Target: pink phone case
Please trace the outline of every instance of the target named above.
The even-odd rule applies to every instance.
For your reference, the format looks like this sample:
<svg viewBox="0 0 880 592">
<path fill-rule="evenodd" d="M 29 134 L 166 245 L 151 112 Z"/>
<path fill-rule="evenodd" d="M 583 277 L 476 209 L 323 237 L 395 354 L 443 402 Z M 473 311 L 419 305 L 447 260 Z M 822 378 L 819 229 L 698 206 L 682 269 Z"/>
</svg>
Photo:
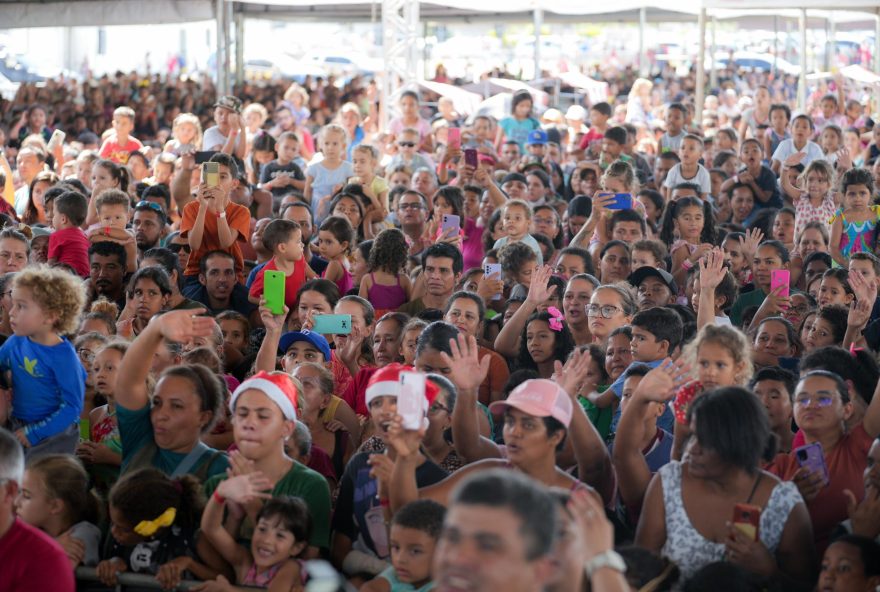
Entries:
<svg viewBox="0 0 880 592">
<path fill-rule="evenodd" d="M 771 272 L 771 290 L 774 290 L 778 287 L 782 286 L 784 289 L 780 295 L 786 297 L 790 296 L 790 272 L 787 270 L 775 270 Z"/>
</svg>

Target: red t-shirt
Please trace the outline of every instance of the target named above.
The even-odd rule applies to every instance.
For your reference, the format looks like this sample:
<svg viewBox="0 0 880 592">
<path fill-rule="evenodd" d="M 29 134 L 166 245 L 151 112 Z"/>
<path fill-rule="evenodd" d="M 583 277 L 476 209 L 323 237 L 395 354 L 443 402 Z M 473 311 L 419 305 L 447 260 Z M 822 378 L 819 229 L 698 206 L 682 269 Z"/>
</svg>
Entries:
<svg viewBox="0 0 880 592">
<path fill-rule="evenodd" d="M 99 154 L 101 158 L 108 159 L 118 164 L 126 165 L 128 161 L 131 152 L 139 150 L 143 148 L 143 144 L 133 137 L 129 137 L 127 143 L 123 145 L 119 144 L 115 135 L 113 135 L 106 140 L 101 147 Z"/>
<path fill-rule="evenodd" d="M 594 141 L 601 140 L 604 138 L 604 133 L 598 131 L 594 128 L 590 128 L 586 134 L 582 137 L 581 142 L 579 147 L 581 150 L 585 150 L 589 147 L 590 143 Z"/>
<path fill-rule="evenodd" d="M 227 223 L 230 229 L 239 232 L 236 240 L 229 248 L 223 248 L 219 242 L 218 220 L 217 215 L 210 211 L 206 213 L 201 247 L 191 252 L 184 276 L 197 276 L 199 272 L 199 264 L 203 256 L 211 251 L 222 250 L 233 256 L 237 273 L 237 282 L 244 284 L 243 269 L 244 260 L 239 242 L 248 242 L 250 234 L 250 211 L 245 207 L 230 201 L 225 210 Z M 194 225 L 200 206 L 199 201 L 192 201 L 184 207 L 180 228 L 180 236 L 186 238 Z"/>
<path fill-rule="evenodd" d="M 299 289 L 305 282 L 305 269 L 307 264 L 304 257 L 295 262 L 293 273 L 285 277 L 285 305 L 292 311 L 296 301 L 296 296 Z M 278 271 L 274 256 L 263 268 L 258 271 L 251 285 L 249 292 L 250 296 L 258 297 L 262 295 L 264 283 L 264 272 L 268 270 L 273 271 Z"/>
<path fill-rule="evenodd" d="M 354 410 L 357 415 L 368 417 L 370 416 L 369 410 L 366 405 L 365 394 L 366 388 L 372 375 L 379 369 L 375 367 L 361 368 L 340 397 Z"/>
<path fill-rule="evenodd" d="M 0 555 L 4 567 L 0 571 L 0 590 L 14 592 L 74 592 L 75 586 L 73 571 L 63 549 L 50 536 L 16 518 L 9 531 L 0 539 Z"/>
<path fill-rule="evenodd" d="M 848 501 L 843 492 L 846 488 L 853 492 L 858 500 L 864 499 L 863 473 L 867 464 L 867 455 L 874 439 L 865 430 L 861 423 L 849 433 L 844 436 L 833 449 L 825 452 L 825 461 L 830 477 L 829 482 L 807 506 L 812 521 L 814 537 L 819 555 L 823 554 L 833 530 L 838 524 L 848 518 L 847 509 Z M 779 454 L 766 469 L 784 480 L 792 480 L 794 475 L 800 468 L 794 452 Z"/>
<path fill-rule="evenodd" d="M 81 228 L 77 227 L 56 230 L 49 235 L 48 258 L 62 264 L 70 265 L 80 277 L 89 277 L 90 271 L 88 252 L 90 241 Z"/>
</svg>

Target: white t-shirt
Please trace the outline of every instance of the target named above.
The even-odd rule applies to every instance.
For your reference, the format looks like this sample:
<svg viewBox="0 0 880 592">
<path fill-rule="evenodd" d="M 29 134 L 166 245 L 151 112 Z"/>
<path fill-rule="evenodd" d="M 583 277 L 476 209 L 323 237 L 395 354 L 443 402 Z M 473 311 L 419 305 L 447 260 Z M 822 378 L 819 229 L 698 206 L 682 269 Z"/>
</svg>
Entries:
<svg viewBox="0 0 880 592">
<path fill-rule="evenodd" d="M 221 150 L 228 140 L 228 137 L 223 135 L 220 131 L 218 126 L 215 125 L 204 132 L 202 143 L 202 150 L 209 151 L 217 151 Z M 236 145 L 243 140 L 240 134 L 236 139 Z"/>
<path fill-rule="evenodd" d="M 772 160 L 776 160 L 782 163 L 790 156 L 800 151 L 794 147 L 793 140 L 791 138 L 781 141 L 772 156 Z M 807 153 L 801 162 L 805 167 L 813 160 L 826 158 L 819 145 L 809 140 L 802 151 Z"/>
<path fill-rule="evenodd" d="M 711 179 L 708 171 L 703 166 L 698 164 L 698 170 L 696 175 L 691 178 L 685 178 L 681 172 L 681 162 L 671 168 L 664 182 L 664 187 L 671 190 L 677 185 L 683 183 L 693 183 L 699 185 L 702 193 L 707 195 L 711 194 Z"/>
</svg>

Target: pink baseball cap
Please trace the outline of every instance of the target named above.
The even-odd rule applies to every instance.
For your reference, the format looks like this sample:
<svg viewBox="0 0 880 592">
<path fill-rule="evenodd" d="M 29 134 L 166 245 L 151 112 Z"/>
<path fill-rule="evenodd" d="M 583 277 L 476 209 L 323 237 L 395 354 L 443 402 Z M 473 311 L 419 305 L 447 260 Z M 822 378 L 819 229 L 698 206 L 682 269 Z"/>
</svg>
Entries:
<svg viewBox="0 0 880 592">
<path fill-rule="evenodd" d="M 509 407 L 536 417 L 553 417 L 569 429 L 573 411 L 572 403 L 568 394 L 553 381 L 545 379 L 532 379 L 524 382 L 514 389 L 506 400 L 493 402 L 489 407 L 493 413 L 502 413 Z"/>
</svg>

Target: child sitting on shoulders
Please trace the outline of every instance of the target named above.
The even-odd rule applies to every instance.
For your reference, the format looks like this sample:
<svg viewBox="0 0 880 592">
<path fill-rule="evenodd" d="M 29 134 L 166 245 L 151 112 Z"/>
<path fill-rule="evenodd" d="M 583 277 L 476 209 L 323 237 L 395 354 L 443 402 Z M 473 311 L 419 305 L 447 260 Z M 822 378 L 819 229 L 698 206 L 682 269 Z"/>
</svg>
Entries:
<svg viewBox="0 0 880 592">
<path fill-rule="evenodd" d="M 502 212 L 502 223 L 505 235 L 496 241 L 492 248 L 498 250 L 511 243 L 521 242 L 531 248 L 536 254 L 538 266 L 543 265 L 543 254 L 537 241 L 529 234 L 529 230 L 532 216 L 532 211 L 529 205 L 524 200 L 514 199 L 508 201 L 504 206 Z"/>
<path fill-rule="evenodd" d="M 40 267 L 20 270 L 13 281 L 10 320 L 14 332 L 0 348 L 0 375 L 11 374 L 12 410 L 9 426 L 24 447 L 26 456 L 50 453 L 73 453 L 79 438 L 79 421 L 85 394 L 86 372 L 75 349 L 63 335 L 75 333 L 79 315 L 85 303 L 85 287 L 80 279 L 63 270 Z"/>
<path fill-rule="evenodd" d="M 122 191 L 115 189 L 109 189 L 101 193 L 96 199 L 95 205 L 98 215 L 99 221 L 87 229 L 86 234 L 91 243 L 107 241 L 119 243 L 126 249 L 127 273 L 133 273 L 137 268 L 137 248 L 134 234 L 126 228 L 129 220 L 129 212 L 131 203 L 128 195 Z"/>
<path fill-rule="evenodd" d="M 446 510 L 443 506 L 431 500 L 418 500 L 405 505 L 393 515 L 390 531 L 391 566 L 360 588 L 361 592 L 426 592 L 434 589 L 432 564 L 437 542 L 439 538 Z"/>
<path fill-rule="evenodd" d="M 83 278 L 89 277 L 90 271 L 88 252 L 90 241 L 81 228 L 86 219 L 88 211 L 88 199 L 77 191 L 68 191 L 53 200 L 53 208 L 52 225 L 55 230 L 49 235 L 48 252 L 48 264 L 54 265 L 59 263 L 69 265 Z"/>
<path fill-rule="evenodd" d="M 250 288 L 248 298 L 253 304 L 258 304 L 263 293 L 265 271 L 282 271 L 285 275 L 285 305 L 292 310 L 296 301 L 296 296 L 300 286 L 308 280 L 317 277 L 314 271 L 310 268 L 305 259 L 301 227 L 296 221 L 277 219 L 269 223 L 264 230 L 262 241 L 265 248 L 273 253 L 273 258 L 269 260 L 263 268 L 259 270 Z"/>
</svg>

